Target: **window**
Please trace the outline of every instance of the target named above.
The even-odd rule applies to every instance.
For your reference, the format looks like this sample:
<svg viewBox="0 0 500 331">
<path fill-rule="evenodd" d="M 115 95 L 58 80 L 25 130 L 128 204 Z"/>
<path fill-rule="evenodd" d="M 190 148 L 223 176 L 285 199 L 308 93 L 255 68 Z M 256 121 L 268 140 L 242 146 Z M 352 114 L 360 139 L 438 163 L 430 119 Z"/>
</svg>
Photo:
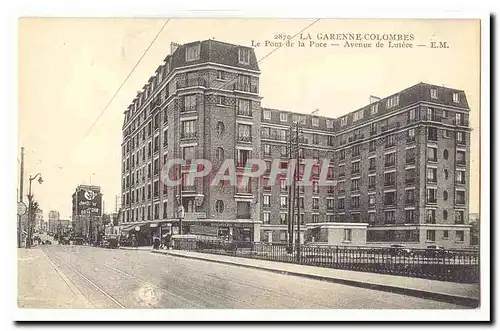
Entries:
<svg viewBox="0 0 500 331">
<path fill-rule="evenodd" d="M 437 183 L 437 168 L 428 168 L 427 171 L 427 181 L 433 183 Z"/>
<path fill-rule="evenodd" d="M 368 178 L 369 184 L 368 182 L 368 187 L 371 189 L 375 188 L 376 184 L 376 176 L 369 176 Z"/>
<path fill-rule="evenodd" d="M 435 230 L 427 230 L 426 233 L 426 237 L 427 241 L 435 241 Z"/>
<path fill-rule="evenodd" d="M 369 142 L 369 152 L 374 152 L 376 150 L 376 146 L 375 141 L 374 142 L 373 140 Z"/>
<path fill-rule="evenodd" d="M 428 161 L 437 162 L 437 148 L 433 147 L 428 147 L 428 158 L 427 156 Z"/>
<path fill-rule="evenodd" d="M 288 117 L 287 115 L 289 114 L 282 112 L 280 112 L 280 121 L 282 122 L 286 122 L 288 121 Z"/>
<path fill-rule="evenodd" d="M 464 240 L 464 231 L 456 231 L 456 241 L 463 242 Z"/>
<path fill-rule="evenodd" d="M 388 109 L 392 108 L 396 106 L 398 106 L 399 102 L 399 95 L 394 95 L 396 96 L 390 97 L 387 101 L 387 107 Z"/>
<path fill-rule="evenodd" d="M 250 100 L 242 99 L 238 99 L 237 110 L 237 114 L 239 115 L 248 116 L 252 116 L 251 107 L 251 102 Z M 271 118 L 270 110 L 263 110 L 263 113 L 264 119 L 269 119 Z"/>
<path fill-rule="evenodd" d="M 405 203 L 408 205 L 413 205 L 415 202 L 415 190 L 413 189 L 409 189 L 407 190 L 406 191 L 406 198 Z"/>
<path fill-rule="evenodd" d="M 447 149 L 446 148 L 443 152 L 443 157 L 446 161 L 448 159 L 449 153 Z"/>
<path fill-rule="evenodd" d="M 456 132 L 456 138 L 457 144 L 462 144 L 462 145 L 466 143 L 465 134 L 464 132 Z"/>
<path fill-rule="evenodd" d="M 431 88 L 430 92 L 431 96 L 432 99 L 436 99 L 438 98 L 437 89 L 435 88 Z"/>
<path fill-rule="evenodd" d="M 367 197 L 369 197 L 369 206 L 374 206 L 376 202 L 376 198 L 375 194 L 371 194 Z"/>
<path fill-rule="evenodd" d="M 406 210 L 405 213 L 405 223 L 414 223 L 414 210 Z"/>
<path fill-rule="evenodd" d="M 342 240 L 347 241 L 351 241 L 352 239 L 352 229 L 344 229 L 344 239 Z"/>
<path fill-rule="evenodd" d="M 217 95 L 215 97 L 215 103 L 218 105 L 224 106 L 225 104 L 225 96 Z"/>
<path fill-rule="evenodd" d="M 186 52 L 186 61 L 191 61 L 198 60 L 200 57 L 200 46 L 199 44 L 197 45 L 187 47 Z"/>
<path fill-rule="evenodd" d="M 359 161 L 357 162 L 353 162 L 352 165 L 352 174 L 356 174 L 360 172 L 360 163 Z"/>
<path fill-rule="evenodd" d="M 373 104 L 370 107 L 370 114 L 373 115 L 377 114 L 378 110 L 378 108 L 379 104 L 377 103 Z"/>
<path fill-rule="evenodd" d="M 449 130 L 445 129 L 441 132 L 443 132 L 443 136 L 444 138 L 448 138 L 450 137 Z"/>
<path fill-rule="evenodd" d="M 224 149 L 222 147 L 218 147 L 216 151 L 216 156 L 217 160 L 222 161 L 224 158 Z"/>
<path fill-rule="evenodd" d="M 360 145 L 356 145 L 352 147 L 352 156 L 359 156 L 360 154 Z"/>
<path fill-rule="evenodd" d="M 407 130 L 407 142 L 414 142 L 415 140 L 415 130 L 414 128 Z"/>
<path fill-rule="evenodd" d="M 280 208 L 287 208 L 288 204 L 288 197 L 284 196 L 280 196 Z"/>
<path fill-rule="evenodd" d="M 183 147 L 183 159 L 187 161 L 190 160 L 192 160 L 195 156 L 195 151 L 194 147 L 190 146 L 188 147 Z"/>
<path fill-rule="evenodd" d="M 389 205 L 391 206 L 395 204 L 395 192 L 386 192 L 384 195 L 384 199 L 385 205 Z"/>
<path fill-rule="evenodd" d="M 313 193 L 317 194 L 318 192 L 319 194 L 319 188 L 318 181 L 313 181 L 312 184 Z"/>
<path fill-rule="evenodd" d="M 448 239 L 449 235 L 449 231 L 447 230 L 443 230 L 443 239 Z"/>
<path fill-rule="evenodd" d="M 287 139 L 287 130 L 280 130 L 280 140 L 282 141 L 286 141 Z"/>
<path fill-rule="evenodd" d="M 445 189 L 443 192 L 443 199 L 445 202 L 448 198 L 448 193 Z"/>
<path fill-rule="evenodd" d="M 344 209 L 344 198 L 339 198 L 338 201 L 338 209 Z"/>
<path fill-rule="evenodd" d="M 270 196 L 268 195 L 264 195 L 263 198 L 263 203 L 264 207 L 270 207 Z"/>
<path fill-rule="evenodd" d="M 373 158 L 369 158 L 369 170 L 375 170 L 376 168 L 376 160 L 374 156 Z"/>
<path fill-rule="evenodd" d="M 264 138 L 270 138 L 270 128 L 266 127 L 262 127 L 261 130 L 261 137 Z"/>
<path fill-rule="evenodd" d="M 456 199 L 455 203 L 461 205 L 465 204 L 465 191 L 461 190 L 457 190 L 456 193 Z"/>
<path fill-rule="evenodd" d="M 385 137 L 386 138 L 385 145 L 386 148 L 390 147 L 395 146 L 396 142 L 395 141 L 395 136 L 396 135 L 392 134 Z"/>
<path fill-rule="evenodd" d="M 196 95 L 188 95 L 184 96 L 184 111 L 192 111 L 196 110 L 196 103 L 197 105 Z"/>
<path fill-rule="evenodd" d="M 449 170 L 445 169 L 442 171 L 444 172 L 445 180 L 449 179 L 448 178 L 448 171 Z"/>
<path fill-rule="evenodd" d="M 225 127 L 223 122 L 222 121 L 218 121 L 216 125 L 216 128 L 217 134 L 219 137 L 223 135 L 224 135 L 225 131 Z"/>
<path fill-rule="evenodd" d="M 464 224 L 464 211 L 456 211 L 455 214 L 455 224 Z"/>
<path fill-rule="evenodd" d="M 457 170 L 456 173 L 456 183 L 459 184 L 465 184 L 465 171 L 461 170 Z"/>
<path fill-rule="evenodd" d="M 437 135 L 437 128 L 432 127 L 428 127 L 427 130 L 428 134 L 427 136 L 428 140 L 432 141 L 436 141 L 438 140 Z"/>
<path fill-rule="evenodd" d="M 288 220 L 288 215 L 285 213 L 280 213 L 280 224 L 286 224 L 288 223 L 287 218 Z"/>
<path fill-rule="evenodd" d="M 415 108 L 408 110 L 408 117 L 407 115 L 408 122 L 414 121 L 416 118 L 416 110 Z"/>
<path fill-rule="evenodd" d="M 334 209 L 334 199 L 332 198 L 328 198 L 327 201 L 327 209 L 332 210 Z"/>
<path fill-rule="evenodd" d="M 360 204 L 360 200 L 359 196 L 353 196 L 355 197 L 351 197 L 352 208 L 359 208 Z"/>
<path fill-rule="evenodd" d="M 415 149 L 413 148 L 406 150 L 406 163 L 409 164 L 414 164 L 415 162 Z"/>
<path fill-rule="evenodd" d="M 353 120 L 354 122 L 359 120 L 363 118 L 364 115 L 363 110 L 359 110 L 359 111 L 354 112 L 353 116 Z"/>
<path fill-rule="evenodd" d="M 182 124 L 182 138 L 189 138 L 196 137 L 196 132 L 195 128 L 196 120 L 190 120 L 188 121 L 183 121 Z"/>
<path fill-rule="evenodd" d="M 445 118 L 447 117 L 447 113 L 446 110 L 443 109 L 442 112 L 442 117 Z"/>
<path fill-rule="evenodd" d="M 237 166 L 240 167 L 245 167 L 247 164 L 248 159 L 251 157 L 250 154 L 251 151 L 249 150 L 237 149 Z"/>
<path fill-rule="evenodd" d="M 315 117 L 312 117 L 312 126 L 319 126 L 319 118 Z"/>
<path fill-rule="evenodd" d="M 447 210 L 443 210 L 443 220 L 447 220 L 448 216 L 448 214 Z"/>
<path fill-rule="evenodd" d="M 395 164 L 395 153 L 390 153 L 385 155 L 385 166 L 387 167 L 394 166 Z"/>
<path fill-rule="evenodd" d="M 224 210 L 224 204 L 222 200 L 217 200 L 215 206 L 216 212 L 218 213 L 222 213 Z"/>
<path fill-rule="evenodd" d="M 313 198 L 312 201 L 312 209 L 319 209 L 319 198 Z"/>
<path fill-rule="evenodd" d="M 465 151 L 457 151 L 456 156 L 456 163 L 460 165 L 465 165 L 466 162 L 465 157 Z"/>
<path fill-rule="evenodd" d="M 344 160 L 345 158 L 345 150 L 340 150 L 339 153 L 339 160 Z"/>
<path fill-rule="evenodd" d="M 238 140 L 247 142 L 251 141 L 251 127 L 250 125 L 242 124 L 238 124 Z"/>
<path fill-rule="evenodd" d="M 285 145 L 281 146 L 280 151 L 281 156 L 288 156 L 288 153 L 287 146 L 283 146 Z"/>
<path fill-rule="evenodd" d="M 352 191 L 356 191 L 359 190 L 360 183 L 360 179 L 353 179 L 351 182 L 351 189 Z"/>
<path fill-rule="evenodd" d="M 263 215 L 263 224 L 270 224 L 270 213 L 268 212 L 264 212 Z"/>
<path fill-rule="evenodd" d="M 395 222 L 395 212 L 393 211 L 386 211 L 385 214 L 385 223 L 387 224 L 391 224 Z"/>
<path fill-rule="evenodd" d="M 326 125 L 328 129 L 332 129 L 333 128 L 333 124 L 334 124 L 332 120 L 326 120 Z"/>
<path fill-rule="evenodd" d="M 270 156 L 271 154 L 271 146 L 268 144 L 263 144 L 263 154 L 266 156 Z"/>
<path fill-rule="evenodd" d="M 427 202 L 430 203 L 436 203 L 437 201 L 437 196 L 436 198 L 437 193 L 437 189 L 433 188 L 428 188 L 427 191 Z"/>
<path fill-rule="evenodd" d="M 250 49 L 246 48 L 239 48 L 238 51 L 238 55 L 239 63 L 244 64 L 249 64 L 250 62 L 249 58 L 250 56 Z"/>
<path fill-rule="evenodd" d="M 459 93 L 455 92 L 453 94 L 453 102 L 455 103 L 459 103 L 460 101 Z"/>
<path fill-rule="evenodd" d="M 225 80 L 225 72 L 220 70 L 219 70 L 217 72 L 217 78 L 215 79 L 220 80 Z"/>
<path fill-rule="evenodd" d="M 271 111 L 269 110 L 263 110 L 263 118 L 266 120 L 271 120 Z"/>
<path fill-rule="evenodd" d="M 313 144 L 319 144 L 319 135 L 317 134 L 313 134 L 312 136 Z"/>
<path fill-rule="evenodd" d="M 395 172 L 391 172 L 389 173 L 385 173 L 384 178 L 385 179 L 384 182 L 385 186 L 394 186 L 395 184 L 396 173 Z"/>
<path fill-rule="evenodd" d="M 341 123 L 340 123 L 342 127 L 347 125 L 347 121 L 348 117 L 346 116 L 345 116 L 341 118 Z"/>
</svg>

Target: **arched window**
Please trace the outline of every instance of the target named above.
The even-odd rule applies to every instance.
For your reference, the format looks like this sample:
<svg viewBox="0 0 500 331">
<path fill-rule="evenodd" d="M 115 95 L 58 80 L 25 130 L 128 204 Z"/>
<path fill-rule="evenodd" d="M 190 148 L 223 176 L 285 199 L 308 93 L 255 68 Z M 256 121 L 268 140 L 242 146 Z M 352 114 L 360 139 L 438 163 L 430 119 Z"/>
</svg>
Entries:
<svg viewBox="0 0 500 331">
<path fill-rule="evenodd" d="M 217 200 L 215 205 L 216 211 L 216 212 L 221 213 L 224 211 L 224 204 L 222 200 Z"/>
<path fill-rule="evenodd" d="M 225 131 L 225 127 L 223 122 L 221 121 L 219 121 L 216 126 L 217 135 L 220 136 L 224 135 Z"/>
<path fill-rule="evenodd" d="M 448 178 L 448 170 L 446 169 L 444 169 L 444 172 L 445 180 L 449 179 Z"/>
<path fill-rule="evenodd" d="M 449 155 L 448 151 L 446 148 L 443 152 L 443 156 L 445 160 L 447 160 Z"/>
<path fill-rule="evenodd" d="M 445 191 L 443 193 L 443 199 L 446 201 L 448 198 L 448 193 L 449 192 Z"/>
<path fill-rule="evenodd" d="M 443 212 L 443 220 L 447 220 L 448 214 L 448 213 L 445 209 Z"/>
</svg>

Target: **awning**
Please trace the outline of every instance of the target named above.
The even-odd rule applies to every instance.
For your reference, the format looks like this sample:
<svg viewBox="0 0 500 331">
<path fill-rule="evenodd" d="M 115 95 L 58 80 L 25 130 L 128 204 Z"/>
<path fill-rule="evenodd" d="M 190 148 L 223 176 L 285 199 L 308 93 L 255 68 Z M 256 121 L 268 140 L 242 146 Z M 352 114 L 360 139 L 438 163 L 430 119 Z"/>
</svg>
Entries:
<svg viewBox="0 0 500 331">
<path fill-rule="evenodd" d="M 130 225 L 126 227 L 125 227 L 120 230 L 122 232 L 128 232 L 134 229 L 136 225 Z"/>
</svg>

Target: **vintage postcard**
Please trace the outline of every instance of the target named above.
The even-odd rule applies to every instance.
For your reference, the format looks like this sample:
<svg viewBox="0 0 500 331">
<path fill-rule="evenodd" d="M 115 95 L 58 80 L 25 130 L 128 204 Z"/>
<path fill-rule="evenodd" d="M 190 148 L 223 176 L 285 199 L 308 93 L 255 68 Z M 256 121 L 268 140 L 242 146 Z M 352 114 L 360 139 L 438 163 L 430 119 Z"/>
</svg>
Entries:
<svg viewBox="0 0 500 331">
<path fill-rule="evenodd" d="M 489 23 L 480 17 L 384 18 L 23 18 L 18 20 L 18 77 L 19 129 L 17 199 L 17 311 L 35 319 L 84 319 L 97 309 L 120 310 L 113 318 L 146 320 L 265 319 L 359 320 L 359 312 L 369 320 L 376 314 L 387 319 L 439 318 L 420 313 L 430 309 L 441 311 L 451 320 L 474 319 L 474 313 L 489 306 L 487 273 L 479 262 L 489 263 L 489 220 L 482 215 L 482 119 L 490 110 L 483 106 L 485 87 L 482 83 L 484 35 Z M 307 319 L 305 309 L 318 315 Z M 69 318 L 72 309 L 84 309 Z M 270 316 L 256 313 L 272 309 Z"/>
</svg>

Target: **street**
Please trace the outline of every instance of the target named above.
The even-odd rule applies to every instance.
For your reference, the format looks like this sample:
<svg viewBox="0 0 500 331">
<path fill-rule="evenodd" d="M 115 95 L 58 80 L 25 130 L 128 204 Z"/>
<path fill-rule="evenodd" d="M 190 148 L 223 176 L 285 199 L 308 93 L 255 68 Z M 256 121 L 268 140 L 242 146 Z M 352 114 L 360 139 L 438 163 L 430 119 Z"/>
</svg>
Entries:
<svg viewBox="0 0 500 331">
<path fill-rule="evenodd" d="M 142 250 L 106 249 L 86 246 L 60 245 L 55 244 L 40 246 L 31 250 L 41 256 L 39 260 L 52 265 L 61 278 L 52 280 L 72 288 L 68 295 L 76 295 L 84 297 L 89 306 L 96 308 L 341 308 L 385 308 L 408 309 L 426 308 L 451 309 L 464 307 L 442 302 L 321 281 L 241 267 L 157 254 Z M 28 297 L 26 287 L 21 284 L 19 290 L 19 298 Z M 59 294 L 45 291 L 43 295 L 49 296 Z M 44 273 L 43 269 L 29 272 Z M 26 272 L 20 271 L 22 277 Z M 66 301 L 73 300 L 69 296 Z"/>
</svg>

